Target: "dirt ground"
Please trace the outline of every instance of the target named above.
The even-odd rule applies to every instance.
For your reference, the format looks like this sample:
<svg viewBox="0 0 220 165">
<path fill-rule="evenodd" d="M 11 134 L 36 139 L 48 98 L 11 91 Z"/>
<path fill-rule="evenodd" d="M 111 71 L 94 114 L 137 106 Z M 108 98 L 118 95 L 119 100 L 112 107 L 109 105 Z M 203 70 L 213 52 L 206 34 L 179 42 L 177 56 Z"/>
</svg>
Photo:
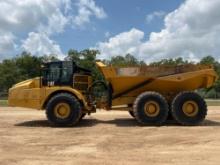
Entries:
<svg viewBox="0 0 220 165">
<path fill-rule="evenodd" d="M 127 112 L 112 112 L 100 111 L 85 118 L 77 127 L 65 128 L 55 128 L 48 124 L 43 111 L 30 110 L 18 108 L 0 107 L 0 164 L 6 165 L 7 164 L 62 164 L 81 165 L 92 164 L 96 165 L 107 164 L 119 165 L 174 164 L 192 164 L 207 165 L 220 164 L 220 107 L 209 107 L 209 112 L 206 121 L 199 126 L 193 127 L 184 127 L 172 122 L 167 122 L 164 126 L 158 127 L 147 127 L 139 126 L 133 118 L 129 116 Z"/>
</svg>

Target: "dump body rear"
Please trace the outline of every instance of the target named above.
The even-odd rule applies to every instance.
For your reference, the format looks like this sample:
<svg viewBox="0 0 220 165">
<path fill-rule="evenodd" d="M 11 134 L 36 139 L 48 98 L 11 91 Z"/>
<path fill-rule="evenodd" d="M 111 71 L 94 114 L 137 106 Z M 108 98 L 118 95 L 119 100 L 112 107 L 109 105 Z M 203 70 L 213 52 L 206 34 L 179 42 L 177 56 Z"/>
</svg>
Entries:
<svg viewBox="0 0 220 165">
<path fill-rule="evenodd" d="M 155 91 L 164 95 L 168 99 L 182 91 L 193 91 L 197 89 L 204 88 L 208 88 L 212 86 L 217 79 L 217 75 L 212 66 L 195 65 L 189 64 L 190 65 L 174 66 L 164 66 L 156 67 L 152 66 L 132 67 L 127 68 L 109 67 L 106 66 L 100 62 L 97 62 L 97 66 L 103 74 L 105 78 L 110 84 L 112 87 L 112 106 L 117 105 L 132 104 L 137 96 L 142 93 L 146 91 Z"/>
</svg>

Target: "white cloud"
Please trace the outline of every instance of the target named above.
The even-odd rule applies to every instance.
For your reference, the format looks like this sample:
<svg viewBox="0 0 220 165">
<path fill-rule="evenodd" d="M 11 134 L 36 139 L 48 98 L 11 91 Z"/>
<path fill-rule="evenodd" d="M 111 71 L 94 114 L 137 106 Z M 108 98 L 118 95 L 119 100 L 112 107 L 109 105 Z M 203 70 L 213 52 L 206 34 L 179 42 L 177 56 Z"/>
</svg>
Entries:
<svg viewBox="0 0 220 165">
<path fill-rule="evenodd" d="M 96 5 L 94 0 L 79 0 L 78 4 L 77 2 L 78 10 L 78 15 L 73 18 L 73 22 L 75 25 L 80 27 L 90 22 L 91 16 L 94 16 L 99 19 L 103 19 L 107 17 L 107 15 L 104 10 L 104 9 Z"/>
<path fill-rule="evenodd" d="M 63 54 L 61 50 L 59 45 L 52 40 L 44 33 L 39 33 L 31 32 L 30 34 L 29 32 L 28 38 L 24 41 L 22 46 L 26 51 L 31 52 L 35 55 L 51 55 L 49 54 L 59 55 L 60 58 L 61 56 L 62 58 Z"/>
<path fill-rule="evenodd" d="M 51 39 L 53 35 L 64 32 L 66 27 L 73 24 L 73 10 L 77 10 L 81 11 L 84 7 L 85 10 L 90 12 L 89 17 L 85 16 L 85 19 L 89 19 L 81 22 L 83 25 L 85 21 L 89 23 L 92 16 L 101 19 L 106 17 L 104 10 L 95 4 L 94 0 L 77 0 L 79 6 L 74 6 L 72 0 L 4 0 L 0 0 L 0 39 L 2 39 L 0 42 L 0 60 L 11 57 L 20 51 L 25 50 L 30 52 L 36 55 L 40 55 L 50 53 L 55 53 L 55 52 L 63 54 L 58 43 L 56 43 Z M 25 35 L 28 38 L 24 39 Z M 30 43 L 34 45 L 30 45 Z"/>
<path fill-rule="evenodd" d="M 103 59 L 106 58 L 110 58 L 110 56 L 123 55 L 129 53 L 133 54 L 137 54 L 138 48 L 141 43 L 141 39 L 142 40 L 144 36 L 144 32 L 134 28 L 127 32 L 124 32 L 113 37 L 108 40 L 108 42 L 101 42 L 96 45 L 96 49 L 97 48 L 100 50 L 101 54 L 102 55 L 98 57 Z"/>
<path fill-rule="evenodd" d="M 24 1 L 18 0 L 3 0 L 5 1 L 0 1 L 0 20 L 1 30 L 4 31 L 10 31 L 8 30 L 15 32 L 35 30 L 39 30 L 39 27 L 45 26 L 44 30 L 47 31 L 53 32 L 62 31 L 64 27 L 67 22 L 67 17 L 62 11 L 62 6 L 65 5 L 70 5 L 70 0 L 52 0 L 54 1 L 46 0 L 22 0 Z M 56 30 L 53 26 L 53 30 L 49 30 L 52 26 L 52 25 L 56 25 Z M 57 20 L 59 19 L 60 20 L 59 24 L 57 24 Z M 44 28 L 40 29 L 41 30 Z"/>
<path fill-rule="evenodd" d="M 146 17 L 146 21 L 148 24 L 152 22 L 153 20 L 157 18 L 161 18 L 165 16 L 166 14 L 166 12 L 162 11 L 154 11 L 154 12 L 147 15 Z"/>
<path fill-rule="evenodd" d="M 25 35 L 31 32 L 39 32 L 43 33 L 49 38 L 49 36 L 55 33 L 59 33 L 63 31 L 68 22 L 68 15 L 64 13 L 64 10 L 67 11 L 67 6 L 71 5 L 71 0 L 33 0 L 5 0 L 0 2 L 0 36 L 1 40 L 0 49 L 0 60 L 6 57 L 11 57 L 9 56 L 15 55 L 16 47 L 16 42 L 18 42 L 22 39 L 18 37 L 21 34 Z M 31 49 L 24 49 L 31 52 L 35 52 L 35 50 Z M 30 34 L 26 41 L 30 43 Z M 40 46 L 40 44 L 31 42 L 34 44 Z M 22 46 L 22 48 L 26 48 L 26 46 Z"/>
<path fill-rule="evenodd" d="M 181 56 L 186 59 L 196 61 L 200 59 L 206 55 L 210 54 L 216 57 L 220 62 L 220 51 L 219 47 L 220 43 L 220 14 L 219 10 L 220 6 L 220 0 L 214 0 L 210 1 L 208 0 L 186 0 L 179 8 L 172 12 L 166 15 L 165 20 L 165 27 L 159 32 L 152 32 L 149 37 L 149 40 L 143 41 L 144 36 L 144 32 L 136 29 L 134 30 L 140 34 L 138 38 L 136 35 L 130 35 L 134 29 L 128 32 L 124 32 L 115 36 L 115 37 L 110 38 L 108 42 L 101 42 L 97 44 L 97 48 L 102 52 L 100 58 L 117 55 L 119 54 L 122 55 L 126 54 L 129 50 L 131 48 L 134 55 L 147 62 L 150 62 L 162 59 L 163 58 L 173 58 Z M 123 42 L 128 41 L 130 42 Z"/>
<path fill-rule="evenodd" d="M 2 58 L 6 58 L 9 55 L 11 55 L 9 51 L 8 53 L 8 50 L 12 50 L 16 49 L 17 46 L 14 41 L 15 40 L 15 36 L 11 33 L 3 33 L 1 34 L 0 32 L 0 51 L 2 55 Z"/>
</svg>

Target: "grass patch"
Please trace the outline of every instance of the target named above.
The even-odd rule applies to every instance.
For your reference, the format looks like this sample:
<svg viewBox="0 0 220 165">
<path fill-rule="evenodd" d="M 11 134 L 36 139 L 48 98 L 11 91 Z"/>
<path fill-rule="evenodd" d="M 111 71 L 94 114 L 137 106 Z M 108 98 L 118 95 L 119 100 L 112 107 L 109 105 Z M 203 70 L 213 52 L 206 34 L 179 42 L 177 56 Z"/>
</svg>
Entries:
<svg viewBox="0 0 220 165">
<path fill-rule="evenodd" d="M 3 107 L 8 106 L 8 101 L 6 100 L 0 100 L 0 107 Z"/>
</svg>

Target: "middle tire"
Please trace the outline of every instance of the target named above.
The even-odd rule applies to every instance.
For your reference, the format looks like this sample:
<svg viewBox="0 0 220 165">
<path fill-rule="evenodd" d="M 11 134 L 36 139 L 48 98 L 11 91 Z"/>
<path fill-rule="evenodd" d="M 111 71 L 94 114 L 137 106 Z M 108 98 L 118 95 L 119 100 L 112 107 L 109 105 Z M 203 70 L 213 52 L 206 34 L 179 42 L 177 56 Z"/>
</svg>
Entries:
<svg viewBox="0 0 220 165">
<path fill-rule="evenodd" d="M 160 125 L 165 122 L 168 116 L 169 108 L 168 109 L 168 104 L 164 97 L 160 94 L 156 92 L 145 92 L 138 96 L 133 105 L 134 115 L 137 121 L 142 124 L 145 125 Z"/>
</svg>

